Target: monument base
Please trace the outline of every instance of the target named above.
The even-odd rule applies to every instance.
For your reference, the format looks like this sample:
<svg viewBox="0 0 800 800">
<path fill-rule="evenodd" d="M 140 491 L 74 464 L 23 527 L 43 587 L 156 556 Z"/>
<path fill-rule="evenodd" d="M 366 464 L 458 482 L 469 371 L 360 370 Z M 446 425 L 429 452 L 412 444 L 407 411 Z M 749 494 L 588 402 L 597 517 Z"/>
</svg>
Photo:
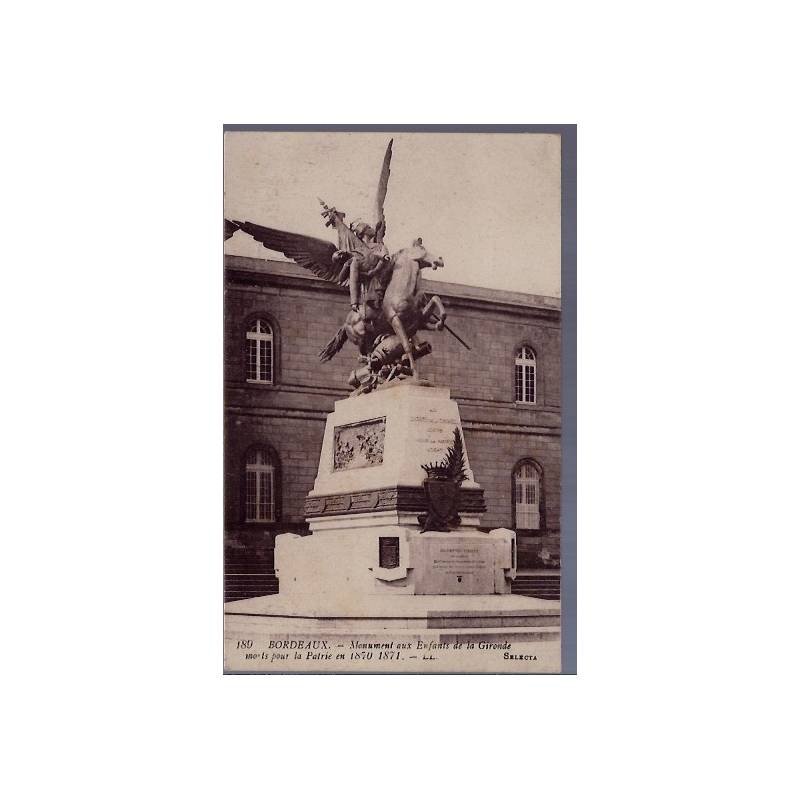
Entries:
<svg viewBox="0 0 800 800">
<path fill-rule="evenodd" d="M 348 602 L 377 602 L 385 595 L 476 595 L 509 594 L 515 573 L 515 533 L 503 528 L 487 533 L 468 528 L 451 531 L 421 531 L 400 524 L 396 514 L 385 518 L 361 516 L 362 526 L 352 527 L 349 520 L 319 521 L 312 536 L 282 534 L 276 537 L 275 568 L 279 580 L 281 596 L 299 604 L 307 603 L 303 597 L 324 598 L 333 608 L 345 596 Z M 319 528 L 326 523 L 337 527 Z"/>
</svg>

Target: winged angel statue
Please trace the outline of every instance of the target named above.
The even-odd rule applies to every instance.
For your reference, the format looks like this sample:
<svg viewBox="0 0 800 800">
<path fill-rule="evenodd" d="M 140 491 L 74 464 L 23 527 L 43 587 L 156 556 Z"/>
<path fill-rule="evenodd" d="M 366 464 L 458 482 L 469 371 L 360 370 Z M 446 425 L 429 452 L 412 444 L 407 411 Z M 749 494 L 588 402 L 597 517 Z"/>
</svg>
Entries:
<svg viewBox="0 0 800 800">
<path fill-rule="evenodd" d="M 417 360 L 431 352 L 430 344 L 416 339 L 420 330 L 447 330 L 468 347 L 445 323 L 446 313 L 439 296 L 427 297 L 419 288 L 420 271 L 426 268 L 435 270 L 444 266 L 443 258 L 430 255 L 419 237 L 412 245 L 390 256 L 384 242 L 386 227 L 384 208 L 389 179 L 393 139 L 386 148 L 376 196 L 374 227 L 364 222 L 347 225 L 344 220 L 346 215 L 321 201 L 326 227 L 334 227 L 338 235 L 338 247 L 326 240 L 278 230 L 244 221 L 225 220 L 226 240 L 239 229 L 272 250 L 278 251 L 323 279 L 349 288 L 350 309 L 341 328 L 320 352 L 320 361 L 327 361 L 337 354 L 348 338 L 360 352 L 359 365 L 350 373 L 349 383 L 355 394 L 370 391 L 386 381 L 418 375 Z"/>
</svg>

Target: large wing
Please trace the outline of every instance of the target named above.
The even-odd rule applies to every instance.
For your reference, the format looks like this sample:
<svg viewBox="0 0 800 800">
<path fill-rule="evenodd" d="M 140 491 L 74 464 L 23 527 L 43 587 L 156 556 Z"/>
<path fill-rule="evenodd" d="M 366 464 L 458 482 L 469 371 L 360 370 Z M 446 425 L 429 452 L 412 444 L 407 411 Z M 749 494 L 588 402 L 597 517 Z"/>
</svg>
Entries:
<svg viewBox="0 0 800 800">
<path fill-rule="evenodd" d="M 391 139 L 387 147 L 384 158 L 376 196 L 375 221 L 376 219 L 376 238 L 382 244 L 386 229 L 386 222 L 384 212 L 384 204 L 387 192 L 390 173 L 390 165 L 392 154 L 392 149 L 393 139 Z"/>
<path fill-rule="evenodd" d="M 282 253 L 302 267 L 309 270 L 319 277 L 344 286 L 348 286 L 349 272 L 346 265 L 341 260 L 334 261 L 333 257 L 337 248 L 333 243 L 313 237 L 278 230 L 248 222 L 226 220 L 226 233 L 230 225 L 235 226 L 235 230 L 242 230 L 269 249 Z"/>
<path fill-rule="evenodd" d="M 224 239 L 226 240 L 232 237 L 239 228 L 231 220 L 225 219 L 224 222 Z"/>
<path fill-rule="evenodd" d="M 319 359 L 324 362 L 329 360 L 339 352 L 347 340 L 346 329 L 342 326 L 335 335 L 319 353 Z"/>
</svg>

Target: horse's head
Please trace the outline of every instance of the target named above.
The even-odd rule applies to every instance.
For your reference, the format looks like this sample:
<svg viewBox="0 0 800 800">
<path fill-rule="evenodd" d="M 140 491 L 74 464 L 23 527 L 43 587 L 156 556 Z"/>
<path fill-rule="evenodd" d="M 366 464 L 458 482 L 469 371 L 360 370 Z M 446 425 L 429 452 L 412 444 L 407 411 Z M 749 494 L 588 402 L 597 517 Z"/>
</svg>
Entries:
<svg viewBox="0 0 800 800">
<path fill-rule="evenodd" d="M 417 238 L 413 243 L 411 247 L 404 250 L 407 255 L 418 262 L 420 269 L 429 268 L 435 269 L 444 268 L 444 261 L 442 257 L 432 255 L 424 245 L 421 238 Z"/>
</svg>

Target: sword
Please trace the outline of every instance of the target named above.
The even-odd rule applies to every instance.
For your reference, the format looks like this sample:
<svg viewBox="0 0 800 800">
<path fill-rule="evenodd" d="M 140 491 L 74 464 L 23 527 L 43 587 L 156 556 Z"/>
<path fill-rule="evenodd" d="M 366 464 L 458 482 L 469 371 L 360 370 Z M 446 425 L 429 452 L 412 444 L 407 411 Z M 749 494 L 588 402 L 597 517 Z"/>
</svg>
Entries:
<svg viewBox="0 0 800 800">
<path fill-rule="evenodd" d="M 442 326 L 467 349 L 471 351 L 471 347 L 457 334 L 446 323 Z M 434 322 L 438 322 L 441 319 L 435 315 L 430 315 L 430 317 Z"/>
</svg>

